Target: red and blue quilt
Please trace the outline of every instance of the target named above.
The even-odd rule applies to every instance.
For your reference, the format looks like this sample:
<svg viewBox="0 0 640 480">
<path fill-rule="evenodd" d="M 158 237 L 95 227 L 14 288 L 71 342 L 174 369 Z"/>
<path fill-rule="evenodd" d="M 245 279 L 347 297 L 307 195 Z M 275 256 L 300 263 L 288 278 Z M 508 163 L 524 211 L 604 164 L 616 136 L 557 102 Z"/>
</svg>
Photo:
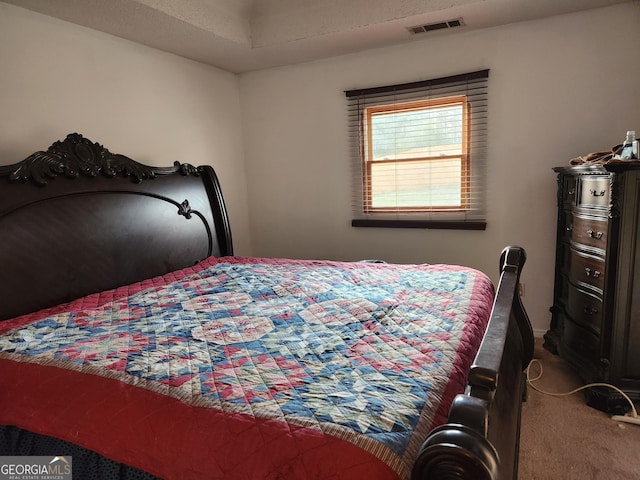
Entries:
<svg viewBox="0 0 640 480">
<path fill-rule="evenodd" d="M 402 265 L 230 257 L 210 258 L 193 267 L 118 289 L 89 296 L 61 306 L 0 323 L 0 422 L 81 445 L 108 457 L 168 479 L 281 480 L 408 479 L 420 446 L 431 429 L 445 422 L 452 399 L 464 390 L 467 372 L 479 346 L 490 314 L 494 291 L 490 278 L 473 269 L 441 265 Z"/>
</svg>

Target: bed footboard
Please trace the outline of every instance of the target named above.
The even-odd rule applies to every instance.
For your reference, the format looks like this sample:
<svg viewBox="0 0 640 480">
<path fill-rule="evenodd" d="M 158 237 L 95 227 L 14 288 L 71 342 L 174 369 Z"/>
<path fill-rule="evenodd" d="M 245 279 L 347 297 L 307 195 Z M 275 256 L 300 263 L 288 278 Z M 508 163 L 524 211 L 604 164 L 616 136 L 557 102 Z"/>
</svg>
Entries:
<svg viewBox="0 0 640 480">
<path fill-rule="evenodd" d="M 434 430 L 423 444 L 412 474 L 412 480 L 453 479 L 486 480 L 508 480 L 517 478 L 521 408 L 526 386 L 524 370 L 533 357 L 534 339 L 530 323 L 522 304 L 518 290 L 520 273 L 526 259 L 525 251 L 519 247 L 506 247 L 501 254 L 501 275 L 488 327 L 470 372 L 466 391 L 455 398 L 446 424 Z"/>
</svg>

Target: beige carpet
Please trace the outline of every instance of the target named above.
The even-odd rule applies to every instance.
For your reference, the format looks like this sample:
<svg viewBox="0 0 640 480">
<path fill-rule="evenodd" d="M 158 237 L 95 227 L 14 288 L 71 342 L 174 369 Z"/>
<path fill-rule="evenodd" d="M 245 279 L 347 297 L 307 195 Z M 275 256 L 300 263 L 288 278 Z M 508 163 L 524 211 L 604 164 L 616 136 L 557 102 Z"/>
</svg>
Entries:
<svg viewBox="0 0 640 480">
<path fill-rule="evenodd" d="M 640 426 L 615 422 L 607 414 L 586 406 L 582 392 L 570 396 L 560 397 L 547 396 L 528 388 L 528 399 L 523 405 L 519 475 L 519 480 L 545 480 L 549 479 L 578 480 L 640 480 Z M 581 385 L 580 380 L 563 360 L 542 348 L 542 343 L 540 339 L 536 343 L 535 357 L 541 360 L 544 372 L 542 377 L 534 383 L 541 389 L 552 392 L 566 392 Z M 532 366 L 531 373 L 533 377 L 536 372 Z"/>
</svg>

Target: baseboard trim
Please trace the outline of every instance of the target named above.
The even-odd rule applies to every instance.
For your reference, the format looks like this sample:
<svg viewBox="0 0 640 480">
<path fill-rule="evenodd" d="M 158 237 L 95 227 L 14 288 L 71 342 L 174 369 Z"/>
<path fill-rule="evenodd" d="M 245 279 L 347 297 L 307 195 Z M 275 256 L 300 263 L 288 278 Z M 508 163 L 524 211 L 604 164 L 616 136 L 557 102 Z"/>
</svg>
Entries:
<svg viewBox="0 0 640 480">
<path fill-rule="evenodd" d="M 533 333 L 535 338 L 542 338 L 547 331 L 548 330 L 542 329 L 533 329 Z"/>
</svg>

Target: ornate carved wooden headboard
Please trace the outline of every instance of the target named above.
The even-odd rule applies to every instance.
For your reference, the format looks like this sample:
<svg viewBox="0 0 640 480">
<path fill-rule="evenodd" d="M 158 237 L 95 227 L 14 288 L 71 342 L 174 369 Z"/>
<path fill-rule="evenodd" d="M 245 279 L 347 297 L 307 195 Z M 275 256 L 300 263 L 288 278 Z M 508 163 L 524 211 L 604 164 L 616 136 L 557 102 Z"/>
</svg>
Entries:
<svg viewBox="0 0 640 480">
<path fill-rule="evenodd" d="M 84 295 L 121 286 L 192 265 L 211 255 L 218 256 L 233 255 L 233 250 L 227 213 L 216 174 L 210 166 L 195 167 L 177 162 L 172 167 L 160 168 L 146 166 L 120 154 L 114 153 L 74 132 L 45 151 L 39 151 L 20 162 L 0 168 L 0 320 L 9 318 L 66 302 Z"/>
</svg>

